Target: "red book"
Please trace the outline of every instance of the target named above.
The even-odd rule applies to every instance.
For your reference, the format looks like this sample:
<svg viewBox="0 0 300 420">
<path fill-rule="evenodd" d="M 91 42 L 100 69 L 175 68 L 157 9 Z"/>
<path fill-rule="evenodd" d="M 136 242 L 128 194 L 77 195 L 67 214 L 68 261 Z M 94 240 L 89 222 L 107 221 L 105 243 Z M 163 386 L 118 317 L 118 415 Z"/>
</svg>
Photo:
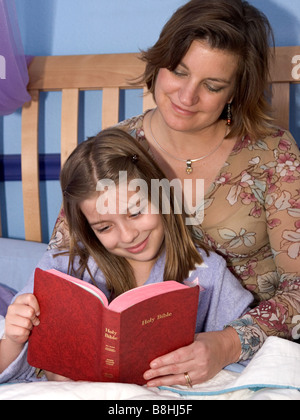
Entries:
<svg viewBox="0 0 300 420">
<path fill-rule="evenodd" d="M 109 304 L 105 295 L 95 286 L 54 270 L 44 271 L 36 268 L 35 277 L 34 293 L 40 305 L 40 325 L 34 328 L 29 339 L 28 362 L 32 366 L 61 375 L 76 381 L 115 382 L 146 384 L 142 374 L 149 369 L 149 364 L 155 358 L 192 343 L 194 339 L 199 293 L 199 286 L 192 288 L 174 281 L 170 281 L 142 286 L 131 290 L 119 296 Z"/>
</svg>

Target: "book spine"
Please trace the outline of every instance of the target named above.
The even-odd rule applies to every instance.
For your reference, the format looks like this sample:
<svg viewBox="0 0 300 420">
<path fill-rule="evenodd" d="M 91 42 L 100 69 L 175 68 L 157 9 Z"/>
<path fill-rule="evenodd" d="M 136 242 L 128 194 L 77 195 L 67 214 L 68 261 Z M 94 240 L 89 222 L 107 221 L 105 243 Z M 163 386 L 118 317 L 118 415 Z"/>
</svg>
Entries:
<svg viewBox="0 0 300 420">
<path fill-rule="evenodd" d="M 104 313 L 103 321 L 102 325 L 103 333 L 103 339 L 102 343 L 103 347 L 103 351 L 100 353 L 103 355 L 102 364 L 102 382 L 118 382 L 119 378 L 120 362 L 120 314 L 107 309 Z"/>
</svg>

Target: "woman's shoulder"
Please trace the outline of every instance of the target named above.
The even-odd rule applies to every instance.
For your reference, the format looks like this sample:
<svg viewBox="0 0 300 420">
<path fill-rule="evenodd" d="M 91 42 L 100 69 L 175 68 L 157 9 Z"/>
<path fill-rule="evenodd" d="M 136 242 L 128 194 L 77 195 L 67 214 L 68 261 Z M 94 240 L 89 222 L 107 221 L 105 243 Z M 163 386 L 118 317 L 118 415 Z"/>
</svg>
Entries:
<svg viewBox="0 0 300 420">
<path fill-rule="evenodd" d="M 143 148 L 151 154 L 149 150 L 149 144 L 146 138 L 144 130 L 144 119 L 145 115 L 151 110 L 148 110 L 142 114 L 130 118 L 118 123 L 116 127 L 121 129 L 125 131 L 130 134 L 133 138 L 137 140 Z"/>
<path fill-rule="evenodd" d="M 120 122 L 115 126 L 127 132 L 133 136 L 134 137 L 142 136 L 143 137 L 145 136 L 143 128 L 144 118 L 146 111 L 145 113 L 135 116 L 132 117 Z"/>
<path fill-rule="evenodd" d="M 276 160 L 281 154 L 289 153 L 300 154 L 299 147 L 291 133 L 287 130 L 280 128 L 276 128 L 273 133 L 263 138 L 256 141 L 253 141 L 250 136 L 244 136 L 241 140 L 237 142 L 232 154 L 248 153 L 252 155 L 255 154 L 262 156 L 267 156 L 271 154 Z"/>
<path fill-rule="evenodd" d="M 263 141 L 267 144 L 268 148 L 272 150 L 276 150 L 276 149 L 282 152 L 287 152 L 296 148 L 296 149 L 299 153 L 299 146 L 298 146 L 296 141 L 290 131 L 281 128 L 277 128 L 275 132 L 262 140 Z"/>
</svg>

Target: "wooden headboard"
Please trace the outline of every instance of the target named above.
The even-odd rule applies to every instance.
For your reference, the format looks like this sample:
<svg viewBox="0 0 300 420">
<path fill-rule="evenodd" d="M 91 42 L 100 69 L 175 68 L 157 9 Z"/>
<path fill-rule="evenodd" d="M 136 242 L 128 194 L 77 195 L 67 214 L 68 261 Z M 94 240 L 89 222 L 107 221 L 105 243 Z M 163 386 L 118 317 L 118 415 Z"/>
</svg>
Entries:
<svg viewBox="0 0 300 420">
<path fill-rule="evenodd" d="M 117 124 L 119 113 L 119 95 L 121 89 L 132 89 L 130 81 L 144 73 L 144 63 L 138 58 L 138 54 L 113 54 L 111 55 L 52 56 L 34 58 L 29 68 L 30 81 L 28 89 L 33 101 L 24 105 L 22 113 L 22 176 L 25 236 L 26 240 L 41 242 L 42 236 L 40 209 L 39 178 L 38 124 L 39 118 L 39 93 L 43 91 L 62 91 L 61 144 L 61 164 L 63 164 L 70 153 L 77 146 L 78 132 L 78 126 L 79 92 L 83 90 L 103 90 L 102 117 L 102 128 Z M 281 47 L 276 49 L 276 59 L 272 67 L 271 77 L 273 86 L 273 105 L 275 109 L 275 119 L 277 124 L 285 128 L 289 128 L 290 83 L 300 83 L 300 47 Z M 152 96 L 148 94 L 143 99 L 143 110 L 154 107 Z"/>
</svg>

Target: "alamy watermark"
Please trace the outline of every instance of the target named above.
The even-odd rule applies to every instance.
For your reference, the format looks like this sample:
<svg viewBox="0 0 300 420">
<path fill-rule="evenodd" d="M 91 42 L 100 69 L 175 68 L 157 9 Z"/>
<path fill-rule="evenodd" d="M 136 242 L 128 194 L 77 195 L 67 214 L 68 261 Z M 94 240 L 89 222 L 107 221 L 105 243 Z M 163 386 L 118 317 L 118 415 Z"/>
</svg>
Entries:
<svg viewBox="0 0 300 420">
<path fill-rule="evenodd" d="M 174 179 L 170 181 L 167 179 L 151 179 L 150 195 L 147 182 L 142 179 L 133 179 L 128 181 L 126 171 L 120 171 L 117 185 L 112 179 L 103 179 L 98 181 L 96 189 L 100 194 L 96 204 L 97 212 L 102 215 L 109 214 L 126 214 L 129 212 L 135 214 L 139 212 L 143 214 L 160 214 L 170 214 L 171 210 L 171 200 L 174 204 L 174 214 L 186 214 L 185 223 L 188 225 L 198 225 L 203 221 L 204 215 L 204 179 L 199 179 L 195 180 L 189 179 L 184 179 L 183 184 L 180 179 Z M 195 196 L 195 202 L 192 201 Z"/>
<path fill-rule="evenodd" d="M 6 60 L 4 56 L 0 55 L 0 79 L 6 79 Z"/>
<path fill-rule="evenodd" d="M 300 55 L 295 55 L 292 59 L 292 64 L 297 64 L 293 67 L 292 71 L 292 75 L 293 79 L 298 80 L 300 80 Z"/>
</svg>

